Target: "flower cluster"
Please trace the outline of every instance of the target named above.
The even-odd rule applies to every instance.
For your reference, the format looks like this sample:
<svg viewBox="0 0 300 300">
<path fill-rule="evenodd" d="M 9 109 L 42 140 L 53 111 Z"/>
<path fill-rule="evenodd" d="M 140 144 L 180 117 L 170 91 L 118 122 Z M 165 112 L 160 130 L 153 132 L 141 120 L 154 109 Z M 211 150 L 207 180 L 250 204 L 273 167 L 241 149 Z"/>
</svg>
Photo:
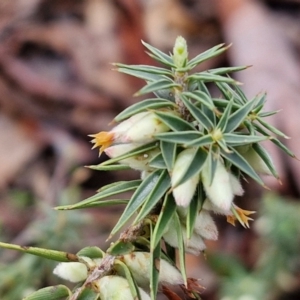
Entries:
<svg viewBox="0 0 300 300">
<path fill-rule="evenodd" d="M 234 202 L 234 197 L 244 195 L 241 180 L 248 176 L 264 187 L 260 174 L 267 174 L 279 178 L 269 154 L 259 143 L 269 140 L 293 158 L 293 153 L 283 145 L 277 137 L 288 138 L 280 131 L 266 122 L 265 118 L 278 112 L 263 112 L 266 94 L 260 94 L 249 100 L 229 73 L 244 70 L 245 66 L 221 68 L 198 72 L 193 69 L 201 63 L 226 51 L 227 47 L 218 45 L 189 60 L 186 42 L 182 37 L 177 37 L 172 54 L 168 55 L 143 41 L 149 55 L 165 67 L 115 64 L 118 71 L 146 80 L 146 85 L 134 95 L 141 95 L 153 93 L 156 97 L 143 100 L 132 105 L 117 115 L 113 122 L 118 124 L 108 132 L 101 132 L 91 135 L 94 148 L 98 146 L 100 155 L 104 152 L 110 159 L 90 168 L 102 171 L 133 169 L 140 171 L 140 179 L 115 182 L 100 188 L 95 195 L 75 204 L 55 208 L 63 210 L 99 207 L 123 204 L 125 208 L 117 223 L 112 230 L 110 237 L 132 222 L 117 241 L 113 242 L 106 252 L 92 248 L 88 250 L 83 249 L 77 256 L 58 265 L 54 271 L 56 275 L 73 282 L 82 282 L 72 292 L 62 285 L 55 290 L 55 296 L 67 295 L 71 300 L 104 299 L 156 299 L 157 291 L 163 291 L 171 299 L 175 299 L 174 293 L 168 290 L 168 286 L 179 285 L 189 297 L 196 298 L 198 286 L 195 280 L 187 278 L 184 260 L 186 252 L 198 255 L 206 248 L 205 240 L 218 240 L 218 231 L 210 212 L 227 216 L 228 222 L 234 225 L 237 221 L 245 227 L 249 227 L 250 215 L 255 212 L 241 209 Z M 220 91 L 220 97 L 213 97 L 206 86 L 209 81 Z M 45 299 L 55 299 L 53 291 L 46 290 L 34 295 L 43 295 Z M 69 255 L 54 253 L 53 256 L 64 262 Z M 176 259 L 175 250 L 177 250 L 180 264 L 180 271 L 175 267 Z M 120 196 L 132 192 L 130 199 L 125 199 Z"/>
</svg>

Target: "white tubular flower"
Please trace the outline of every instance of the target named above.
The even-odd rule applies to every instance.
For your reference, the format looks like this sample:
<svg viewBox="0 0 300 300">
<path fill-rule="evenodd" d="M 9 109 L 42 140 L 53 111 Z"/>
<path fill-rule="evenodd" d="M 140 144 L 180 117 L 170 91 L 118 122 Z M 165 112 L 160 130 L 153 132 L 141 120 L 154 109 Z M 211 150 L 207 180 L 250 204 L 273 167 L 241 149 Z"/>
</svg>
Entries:
<svg viewBox="0 0 300 300">
<path fill-rule="evenodd" d="M 176 39 L 175 44 L 173 50 L 173 61 L 176 66 L 176 67 L 180 68 L 185 66 L 187 62 L 188 56 L 187 45 L 186 41 L 183 37 L 179 36 Z"/>
<path fill-rule="evenodd" d="M 173 188 L 173 194 L 176 204 L 180 206 L 187 207 L 192 199 L 194 195 L 197 185 L 199 181 L 199 175 L 197 174 L 192 177 L 180 185 L 176 186 L 179 181 L 182 177 L 194 156 L 196 149 L 192 148 L 184 150 L 178 155 L 176 160 L 174 166 L 171 177 L 171 184 Z"/>
<path fill-rule="evenodd" d="M 168 127 L 162 122 L 157 118 L 154 112 L 148 111 L 150 112 L 142 112 L 137 114 L 122 122 L 111 130 L 110 132 L 101 132 L 90 136 L 94 138 L 92 141 L 94 144 L 93 148 L 100 147 L 100 154 L 107 148 L 114 143 L 146 143 L 150 142 L 154 140 L 153 136 L 158 133 L 169 131 L 169 127 Z"/>
<path fill-rule="evenodd" d="M 231 173 L 229 173 L 231 187 L 234 194 L 234 195 L 241 196 L 244 194 L 244 191 L 240 182 L 238 178 Z"/>
<path fill-rule="evenodd" d="M 204 210 L 201 210 L 201 211 L 197 217 L 195 223 L 194 229 L 195 233 L 196 233 L 205 239 L 212 240 L 217 240 L 218 238 L 218 231 L 214 221 L 208 212 Z"/>
<path fill-rule="evenodd" d="M 182 231 L 185 249 L 186 252 L 195 255 L 199 255 L 206 247 L 202 237 L 198 234 L 194 232 L 191 237 L 190 239 L 187 239 L 186 229 L 183 225 L 182 227 Z M 163 235 L 163 239 L 171 246 L 175 248 L 178 248 L 178 239 L 175 225 L 173 220 L 171 220 L 169 224 L 168 228 L 164 234 Z"/>
<path fill-rule="evenodd" d="M 229 211 L 234 197 L 234 194 L 232 189 L 230 177 L 230 173 L 226 169 L 222 162 L 218 160 L 216 169 L 214 177 L 211 184 L 210 182 L 208 164 L 206 163 L 202 170 L 201 175 L 204 188 L 207 196 L 212 203 L 218 208 L 225 211 Z"/>
<path fill-rule="evenodd" d="M 82 281 L 86 279 L 88 275 L 88 268 L 92 268 L 101 263 L 101 259 L 96 259 L 92 260 L 91 258 L 87 257 L 80 257 L 82 261 L 86 262 L 85 263 L 81 262 L 63 262 L 58 264 L 55 268 L 53 272 L 56 275 L 62 278 L 63 279 L 76 283 Z"/>
<path fill-rule="evenodd" d="M 247 161 L 252 167 L 256 172 L 265 175 L 272 175 L 271 171 L 269 169 L 265 163 L 262 159 L 252 147 L 251 146 L 248 150 L 248 151 L 241 153 L 241 154 Z"/>
<path fill-rule="evenodd" d="M 159 149 L 155 149 L 145 153 L 127 158 L 120 161 L 118 162 L 127 165 L 131 168 L 136 170 L 147 171 L 152 170 L 149 166 L 149 162 L 153 157 L 159 153 Z M 124 154 L 140 146 L 140 144 L 119 144 L 117 145 L 113 145 L 103 151 L 110 157 L 113 158 Z"/>
<path fill-rule="evenodd" d="M 130 288 L 128 281 L 124 278 L 120 276 L 112 275 L 108 275 L 110 276 L 105 276 L 101 278 L 94 282 L 94 286 L 96 287 L 99 292 L 101 300 L 134 300 L 137 299 L 133 297 L 131 293 Z M 142 300 L 149 300 L 151 299 L 149 295 L 142 289 L 138 288 Z"/>
<path fill-rule="evenodd" d="M 146 289 L 149 288 L 150 278 L 150 272 L 151 268 L 150 263 L 150 253 L 146 252 L 133 252 L 125 255 L 121 258 L 130 270 L 132 274 L 138 285 Z M 165 285 L 174 285 L 183 284 L 183 279 L 181 273 L 173 266 L 168 262 L 163 259 L 160 259 L 159 283 Z"/>
</svg>

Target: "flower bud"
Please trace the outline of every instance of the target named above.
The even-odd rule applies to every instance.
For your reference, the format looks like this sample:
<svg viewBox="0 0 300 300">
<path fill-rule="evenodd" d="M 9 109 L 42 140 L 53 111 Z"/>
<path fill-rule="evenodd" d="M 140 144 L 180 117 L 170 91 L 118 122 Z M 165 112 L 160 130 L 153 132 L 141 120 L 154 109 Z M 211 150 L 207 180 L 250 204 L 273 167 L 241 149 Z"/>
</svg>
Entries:
<svg viewBox="0 0 300 300">
<path fill-rule="evenodd" d="M 214 221 L 208 212 L 204 210 L 201 210 L 201 211 L 197 217 L 195 222 L 194 229 L 195 233 L 196 233 L 205 239 L 212 240 L 217 240 L 218 238 L 218 231 Z"/>
<path fill-rule="evenodd" d="M 173 61 L 176 66 L 176 67 L 180 68 L 185 66 L 187 62 L 188 58 L 187 44 L 185 39 L 183 37 L 179 36 L 176 39 L 175 44 L 173 50 Z"/>
<path fill-rule="evenodd" d="M 234 195 L 231 184 L 230 177 L 230 173 L 226 169 L 222 162 L 218 160 L 214 176 L 211 184 L 209 176 L 210 172 L 207 162 L 202 169 L 201 176 L 204 188 L 207 196 L 212 203 L 218 208 L 225 211 L 229 211 L 234 197 Z"/>
<path fill-rule="evenodd" d="M 130 287 L 128 281 L 124 278 L 120 276 L 112 275 L 102 277 L 94 282 L 94 287 L 98 290 L 100 297 L 101 300 L 134 300 L 137 299 L 133 297 L 131 293 Z M 149 300 L 151 299 L 149 295 L 143 290 L 143 289 L 139 288 L 140 298 L 143 300 Z"/>
<path fill-rule="evenodd" d="M 187 239 L 186 229 L 183 225 L 182 227 L 182 231 L 185 249 L 186 252 L 195 255 L 199 255 L 206 247 L 205 243 L 200 235 L 194 232 L 191 237 L 190 239 Z M 169 226 L 163 235 L 163 239 L 171 246 L 175 248 L 178 248 L 178 238 L 175 224 L 173 220 L 170 220 Z"/>
<path fill-rule="evenodd" d="M 192 199 L 195 193 L 196 188 L 199 181 L 199 175 L 197 174 L 190 178 L 186 181 L 180 185 L 176 186 L 179 181 L 185 173 L 187 168 L 190 164 L 194 157 L 195 150 L 197 149 L 191 148 L 184 150 L 177 156 L 172 173 L 171 178 L 171 184 L 173 188 L 173 194 L 175 201 L 177 205 L 187 207 Z"/>
<path fill-rule="evenodd" d="M 144 288 L 149 288 L 150 278 L 150 271 L 152 267 L 150 264 L 150 253 L 146 252 L 133 252 L 125 255 L 121 258 L 130 270 L 132 274 L 138 285 Z M 174 285 L 183 284 L 183 279 L 181 273 L 177 269 L 164 259 L 160 259 L 159 264 L 159 283 L 165 285 Z"/>
<path fill-rule="evenodd" d="M 96 259 L 92 260 L 91 258 L 81 256 L 80 260 L 84 262 L 63 262 L 58 264 L 55 268 L 53 272 L 56 275 L 64 279 L 74 283 L 82 281 L 86 279 L 88 275 L 88 268 L 92 268 L 101 263 L 101 259 Z"/>
<path fill-rule="evenodd" d="M 136 170 L 147 171 L 152 170 L 149 166 L 149 162 L 153 157 L 159 153 L 159 149 L 155 149 L 144 153 L 121 160 L 118 162 L 127 165 L 131 168 Z M 112 158 L 122 155 L 140 146 L 139 144 L 119 144 L 110 147 L 104 150 L 107 155 Z"/>
</svg>

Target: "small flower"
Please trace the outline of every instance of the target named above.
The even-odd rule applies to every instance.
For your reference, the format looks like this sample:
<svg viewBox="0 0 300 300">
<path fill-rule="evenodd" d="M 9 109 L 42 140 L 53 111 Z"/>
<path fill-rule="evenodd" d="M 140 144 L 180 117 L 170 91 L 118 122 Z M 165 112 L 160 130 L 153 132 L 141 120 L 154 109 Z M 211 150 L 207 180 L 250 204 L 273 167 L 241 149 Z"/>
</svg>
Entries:
<svg viewBox="0 0 300 300">
<path fill-rule="evenodd" d="M 176 66 L 176 67 L 180 68 L 185 66 L 187 62 L 188 58 L 187 44 L 185 39 L 183 37 L 179 36 L 176 39 L 175 44 L 173 50 L 173 61 Z"/>
<path fill-rule="evenodd" d="M 177 156 L 172 173 L 171 178 L 171 184 L 174 190 L 172 191 L 176 204 L 180 206 L 187 207 L 194 196 L 197 185 L 199 182 L 199 173 L 190 178 L 182 184 L 178 185 L 176 184 L 179 182 L 186 171 L 187 167 L 190 165 L 191 161 L 194 157 L 196 149 L 192 148 L 184 150 Z"/>
<path fill-rule="evenodd" d="M 96 288 L 99 293 L 101 300 L 134 300 L 137 299 L 133 297 L 130 288 L 128 281 L 124 278 L 120 276 L 113 275 L 109 275 L 101 278 L 93 282 L 93 287 Z M 140 295 L 141 300 L 149 300 L 151 299 L 149 295 L 142 289 L 138 288 Z"/>
<path fill-rule="evenodd" d="M 150 260 L 150 253 L 146 252 L 133 252 L 125 255 L 120 258 L 127 266 L 130 270 L 132 274 L 138 285 L 144 288 L 149 288 L 150 280 L 150 273 L 151 269 Z M 158 269 L 159 267 L 159 283 L 165 285 L 174 285 L 183 284 L 183 279 L 181 274 L 176 267 L 172 266 L 170 263 L 163 259 L 160 259 Z"/>
<path fill-rule="evenodd" d="M 134 156 L 121 160 L 118 162 L 127 165 L 131 168 L 137 170 L 145 171 L 149 171 L 153 169 L 149 167 L 149 162 L 153 157 L 159 153 L 159 149 L 155 149 L 150 151 Z M 109 156 L 109 157 L 114 158 L 124 154 L 140 146 L 140 144 L 119 144 L 117 145 L 113 145 L 103 151 Z"/>
<path fill-rule="evenodd" d="M 202 170 L 201 175 L 202 180 L 206 194 L 209 199 L 213 204 L 215 206 L 223 211 L 228 211 L 230 208 L 234 197 L 234 193 L 232 189 L 232 184 L 230 174 L 226 169 L 222 162 L 218 159 L 215 174 L 211 183 L 209 176 L 210 172 L 208 164 L 206 162 Z"/>
<path fill-rule="evenodd" d="M 151 111 L 147 112 L 142 112 L 137 114 L 122 122 L 111 130 L 110 132 L 101 132 L 90 136 L 94 138 L 92 141 L 94 144 L 93 148 L 100 147 L 100 154 L 107 148 L 111 145 L 115 143 L 142 143 L 142 144 L 150 142 L 154 140 L 154 135 L 158 133 L 169 131 L 169 127 L 168 127 L 156 117 L 155 113 Z"/>
<path fill-rule="evenodd" d="M 227 217 L 227 222 L 235 226 L 235 221 L 238 220 L 242 226 L 246 228 L 250 228 L 249 221 L 254 219 L 247 216 L 255 213 L 255 211 L 250 211 L 242 209 L 235 205 L 233 205 L 231 211 L 232 209 L 232 215 Z"/>
</svg>

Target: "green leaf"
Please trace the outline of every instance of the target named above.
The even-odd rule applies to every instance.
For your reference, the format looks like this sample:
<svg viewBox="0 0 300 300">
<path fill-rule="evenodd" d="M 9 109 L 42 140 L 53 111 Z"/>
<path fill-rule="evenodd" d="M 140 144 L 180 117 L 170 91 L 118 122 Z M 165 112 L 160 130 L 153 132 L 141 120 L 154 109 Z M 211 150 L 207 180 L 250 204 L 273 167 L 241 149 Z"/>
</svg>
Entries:
<svg viewBox="0 0 300 300">
<path fill-rule="evenodd" d="M 175 68 L 176 68 L 175 64 L 173 63 L 173 59 L 168 55 L 158 49 L 143 41 L 142 40 L 142 44 L 154 55 L 149 55 L 152 57 L 155 59 L 156 59 L 168 66 Z"/>
<path fill-rule="evenodd" d="M 169 172 L 173 169 L 174 164 L 176 156 L 177 146 L 176 144 L 164 141 L 162 141 L 161 140 L 160 145 L 162 156 Z"/>
<path fill-rule="evenodd" d="M 195 130 L 195 128 L 188 122 L 179 117 L 174 115 L 175 114 L 169 114 L 171 113 L 157 111 L 156 113 L 155 111 L 156 116 L 172 130 L 175 131 L 186 131 Z"/>
<path fill-rule="evenodd" d="M 187 239 L 189 240 L 192 236 L 194 229 L 195 222 L 200 210 L 201 204 L 198 200 L 198 191 L 195 196 L 193 198 L 188 207 L 188 212 L 186 218 L 186 225 Z M 201 184 L 199 184 L 197 188 L 199 191 L 199 186 L 201 186 Z"/>
<path fill-rule="evenodd" d="M 218 123 L 216 128 L 218 128 L 223 132 L 224 132 L 228 123 L 229 115 L 230 117 L 233 101 L 233 97 L 231 100 L 227 102 L 227 105 Z"/>
<path fill-rule="evenodd" d="M 126 74 L 142 79 L 146 81 L 150 81 L 151 82 L 159 80 L 165 77 L 165 75 L 159 75 L 151 73 L 136 70 L 132 70 L 124 68 L 120 68 L 119 67 L 118 72 Z"/>
<path fill-rule="evenodd" d="M 95 207 L 106 207 L 116 205 L 124 205 L 128 204 L 129 200 L 130 199 L 110 199 L 106 200 L 103 200 L 95 201 L 91 203 L 83 205 L 84 206 L 72 208 L 72 210 L 77 209 L 83 209 Z"/>
<path fill-rule="evenodd" d="M 188 61 L 187 66 L 188 67 L 191 69 L 203 62 L 205 62 L 204 61 L 219 55 L 228 49 L 228 45 L 227 47 L 224 47 L 224 44 L 220 44 L 218 45 L 213 47 L 198 55 L 192 59 Z"/>
<path fill-rule="evenodd" d="M 80 256 L 84 256 L 88 257 L 92 259 L 97 258 L 103 258 L 105 254 L 99 247 L 93 246 L 90 246 L 83 248 L 75 255 Z"/>
<path fill-rule="evenodd" d="M 114 195 L 119 194 L 133 190 L 134 190 L 140 185 L 142 181 L 140 180 L 133 180 L 131 181 L 124 181 L 116 182 L 107 186 L 103 187 L 98 193 L 78 203 L 70 205 L 62 206 L 55 207 L 56 210 L 68 210 L 82 208 L 90 206 L 93 202 L 99 201 Z"/>
<path fill-rule="evenodd" d="M 93 287 L 89 285 L 90 286 L 83 286 L 80 290 L 79 294 L 77 295 L 76 300 L 95 300 L 99 299 L 99 294 Z"/>
<path fill-rule="evenodd" d="M 182 95 L 181 100 L 182 98 L 182 101 L 187 108 L 191 114 L 201 126 L 205 128 L 207 131 L 211 131 L 214 126 L 214 125 L 211 121 L 203 112 L 203 111 L 196 106 L 187 99 L 186 96 Z"/>
<path fill-rule="evenodd" d="M 199 138 L 204 135 L 203 134 L 194 130 L 188 130 L 190 131 L 177 132 L 179 131 L 174 132 L 170 132 L 160 133 L 155 135 L 155 138 L 159 139 L 159 140 L 171 143 L 182 144 L 190 142 L 195 139 Z"/>
<path fill-rule="evenodd" d="M 208 134 L 206 135 L 205 135 L 188 143 L 187 143 L 183 146 L 187 148 L 190 147 L 201 147 L 210 145 L 214 143 L 214 141 L 211 136 L 212 135 Z"/>
<path fill-rule="evenodd" d="M 271 116 L 276 114 L 280 112 L 282 110 L 277 110 L 275 111 L 261 112 L 258 114 L 258 117 L 263 118 Z"/>
<path fill-rule="evenodd" d="M 71 296 L 72 294 L 71 292 L 66 286 L 62 285 L 55 285 L 57 286 L 52 286 L 44 288 L 41 289 L 35 292 L 24 298 L 22 299 L 25 300 L 46 300 L 44 299 L 51 300 L 61 300 Z"/>
<path fill-rule="evenodd" d="M 118 71 L 121 69 L 126 69 L 139 71 L 147 73 L 151 73 L 155 74 L 162 75 L 172 76 L 172 72 L 168 69 L 154 66 L 146 65 L 128 65 L 120 63 L 113 63 L 113 65 L 118 67 Z"/>
<path fill-rule="evenodd" d="M 179 261 L 180 269 L 185 285 L 187 285 L 187 276 L 186 272 L 185 255 L 185 248 L 183 235 L 182 228 L 178 214 L 177 215 L 176 211 L 173 217 L 177 234 L 178 242 L 178 247 Z"/>
<path fill-rule="evenodd" d="M 284 138 L 289 139 L 289 137 L 287 136 L 282 132 L 270 124 L 262 120 L 261 118 L 257 117 L 256 120 L 263 126 L 271 132 L 275 134 Z"/>
<path fill-rule="evenodd" d="M 114 165 L 104 165 L 100 164 L 98 165 L 92 165 L 87 167 L 94 170 L 103 171 L 112 171 L 123 170 L 127 170 L 131 168 L 127 165 L 118 164 Z"/>
<path fill-rule="evenodd" d="M 273 176 L 277 179 L 279 179 L 279 176 L 277 172 L 271 157 L 268 153 L 260 144 L 256 143 L 257 144 L 253 144 L 252 147 L 261 158 L 267 166 L 271 172 Z"/>
<path fill-rule="evenodd" d="M 165 169 L 160 175 L 159 179 L 157 180 L 156 184 L 152 189 L 152 190 L 143 205 L 139 213 L 134 222 L 134 224 L 136 224 L 145 218 L 155 206 L 162 198 L 167 191 L 170 187 L 170 178 L 168 173 Z"/>
<path fill-rule="evenodd" d="M 166 194 L 165 197 L 164 202 L 154 229 L 153 234 L 151 238 L 151 252 L 155 251 L 154 250 L 160 242 L 163 235 L 166 229 L 176 210 L 176 204 L 172 195 L 173 194 Z"/>
<path fill-rule="evenodd" d="M 215 108 L 214 102 L 213 101 L 209 94 L 206 93 L 202 91 L 194 91 L 192 92 L 183 92 L 181 95 L 195 100 L 207 107 L 211 110 L 214 110 Z"/>
<path fill-rule="evenodd" d="M 256 114 L 259 113 L 260 110 L 264 107 L 266 100 L 266 93 L 262 93 L 264 94 L 260 94 L 256 95 L 257 101 L 257 102 L 254 109 L 253 108 L 253 112 Z"/>
<path fill-rule="evenodd" d="M 145 86 L 133 95 L 136 96 L 138 96 L 149 93 L 154 92 L 160 90 L 166 89 L 170 89 L 173 87 L 180 87 L 178 84 L 170 80 L 164 78 L 153 82 L 150 82 Z"/>
<path fill-rule="evenodd" d="M 160 268 L 159 270 L 160 262 L 161 250 L 161 246 L 162 245 L 158 244 L 151 253 L 150 258 L 150 266 L 151 264 L 150 272 L 151 270 L 150 279 L 150 292 L 151 298 L 152 300 L 156 300 L 157 298 L 158 286 L 159 280 L 159 276 Z"/>
<path fill-rule="evenodd" d="M 229 101 L 233 100 L 235 98 L 231 98 L 230 100 L 218 98 L 212 98 L 214 105 L 218 108 L 219 108 L 223 109 L 227 107 L 229 103 Z M 241 106 L 242 105 L 233 102 L 232 105 L 232 109 L 235 110 L 239 109 Z"/>
<path fill-rule="evenodd" d="M 111 244 L 111 246 L 107 249 L 107 253 L 108 253 L 113 256 L 116 256 L 123 255 L 131 253 L 135 250 L 135 246 L 130 242 L 127 242 L 120 240 L 117 241 Z"/>
<path fill-rule="evenodd" d="M 225 133 L 223 136 L 223 138 L 226 143 L 227 144 L 231 146 L 240 146 L 248 144 L 256 143 L 269 139 L 269 137 L 268 136 L 254 135 L 235 134 L 233 134 L 235 133 Z"/>
<path fill-rule="evenodd" d="M 191 75 L 187 77 L 187 80 L 197 80 L 205 82 L 224 82 L 233 84 L 237 84 L 238 83 L 235 79 L 228 77 L 212 74 L 206 71 L 204 72 L 196 73 Z"/>
<path fill-rule="evenodd" d="M 174 188 L 179 185 L 182 184 L 194 176 L 200 174 L 200 173 L 208 155 L 207 151 L 206 151 L 201 148 L 197 148 L 199 149 L 195 149 L 194 156 L 192 160 L 191 160 L 189 164 L 187 164 L 185 169 L 182 173 L 182 175 L 178 180 L 178 181 L 173 183 L 173 188 Z"/>
<path fill-rule="evenodd" d="M 147 199 L 149 195 L 152 190 L 156 185 L 160 177 L 162 171 L 160 170 L 156 170 L 156 171 L 152 173 L 144 179 L 135 192 L 132 196 L 122 215 L 113 229 L 111 233 L 111 235 L 113 235 L 122 228 L 125 224 L 133 215 L 143 204 Z"/>
<path fill-rule="evenodd" d="M 103 166 L 105 166 L 113 164 L 119 161 L 130 157 L 139 155 L 154 149 L 157 148 L 157 144 L 156 142 L 152 142 L 138 147 L 121 155 L 110 159 L 98 165 L 98 167 Z"/>
<path fill-rule="evenodd" d="M 226 158 L 229 161 L 243 172 L 248 175 L 253 179 L 259 183 L 261 185 L 265 187 L 265 185 L 261 178 L 258 175 L 251 166 L 235 149 L 231 147 L 230 150 L 233 152 L 229 153 L 225 153 L 227 152 L 221 150 L 222 156 Z"/>
<path fill-rule="evenodd" d="M 238 66 L 234 67 L 226 67 L 211 69 L 210 69 L 206 72 L 219 75 L 224 74 L 233 73 L 231 72 L 236 72 L 247 69 L 250 66 Z"/>
<path fill-rule="evenodd" d="M 149 161 L 149 167 L 159 169 L 166 169 L 167 167 L 164 160 L 162 153 L 159 153 Z"/>
<path fill-rule="evenodd" d="M 209 173 L 208 175 L 210 184 L 212 183 L 216 170 L 218 161 L 219 159 L 219 149 L 216 151 L 212 145 L 209 150 L 207 160 Z"/>
<path fill-rule="evenodd" d="M 77 255 L 66 252 L 59 251 L 46 249 L 42 248 L 27 246 L 19 246 L 19 245 L 0 242 L 0 248 L 14 250 L 25 253 L 45 258 L 59 262 L 63 262 L 78 261 L 78 259 Z"/>
<path fill-rule="evenodd" d="M 231 132 L 241 125 L 247 116 L 251 111 L 257 100 L 258 99 L 254 98 L 252 100 L 248 102 L 239 109 L 232 114 L 231 115 L 228 120 L 227 126 L 226 127 L 225 132 Z"/>
<path fill-rule="evenodd" d="M 141 298 L 138 287 L 129 269 L 125 263 L 118 259 L 116 259 L 114 264 L 117 268 L 121 269 L 119 272 L 123 273 L 125 276 L 129 285 L 129 286 L 133 299 L 141 300 Z"/>
<path fill-rule="evenodd" d="M 175 107 L 176 105 L 172 102 L 171 101 L 160 98 L 150 98 L 152 99 L 147 99 L 136 103 L 128 107 L 116 116 L 114 119 L 117 123 L 132 116 L 140 112 L 152 109 L 158 109 L 164 107 Z"/>
<path fill-rule="evenodd" d="M 217 82 L 215 83 L 221 92 L 225 99 L 229 100 L 232 98 L 233 98 L 235 103 L 241 105 L 243 105 L 248 102 L 247 98 L 245 99 L 240 96 L 235 90 L 230 87 L 230 85 L 224 82 Z M 235 89 L 238 90 L 238 86 L 235 86 Z"/>
</svg>

